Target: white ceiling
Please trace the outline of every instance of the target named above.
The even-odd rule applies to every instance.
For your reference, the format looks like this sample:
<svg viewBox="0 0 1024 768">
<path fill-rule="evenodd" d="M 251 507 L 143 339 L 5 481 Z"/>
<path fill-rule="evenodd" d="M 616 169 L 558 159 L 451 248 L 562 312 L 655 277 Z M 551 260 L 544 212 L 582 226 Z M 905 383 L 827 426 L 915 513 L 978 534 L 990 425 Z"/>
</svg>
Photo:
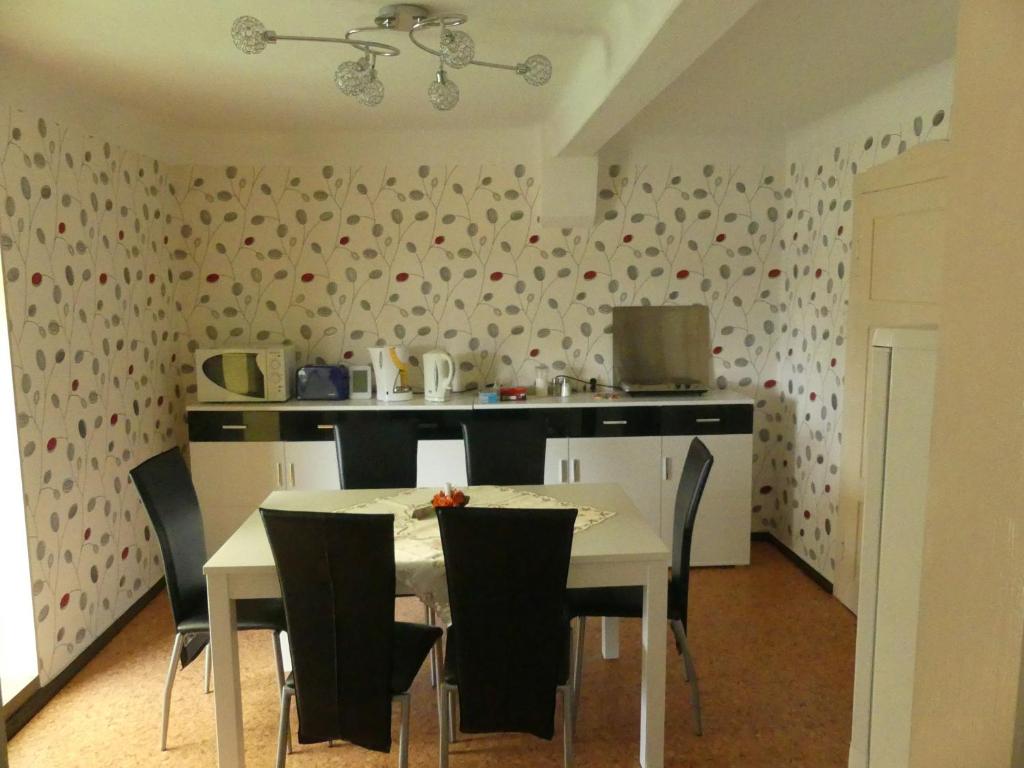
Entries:
<svg viewBox="0 0 1024 768">
<path fill-rule="evenodd" d="M 958 0 L 761 0 L 677 80 L 653 100 L 615 141 L 626 145 L 635 136 L 659 133 L 709 135 L 753 133 L 777 137 L 868 96 L 934 64 L 949 60 L 954 56 Z"/>
<path fill-rule="evenodd" d="M 10 0 L 0 3 L 0 54 L 29 58 L 72 87 L 89 90 L 127 106 L 145 109 L 174 122 L 198 129 L 302 130 L 369 130 L 414 124 L 417 128 L 511 126 L 534 124 L 545 116 L 571 81 L 567 75 L 587 44 L 603 37 L 602 23 L 613 0 L 462 0 L 427 6 L 433 12 L 466 12 L 471 18 L 464 28 L 476 41 L 478 58 L 512 64 L 540 51 L 553 60 L 554 76 L 548 85 L 536 89 L 509 72 L 472 67 L 450 73 L 461 89 L 461 104 L 452 113 L 438 113 L 425 97 L 437 62 L 412 45 L 403 32 L 380 32 L 377 38 L 401 48 L 402 56 L 379 62 L 379 75 L 387 90 L 383 105 L 366 108 L 336 90 L 332 76 L 339 62 L 359 57 L 355 50 L 341 45 L 281 42 L 259 55 L 244 55 L 231 44 L 230 27 L 237 15 L 254 15 L 278 33 L 341 37 L 350 27 L 370 25 L 382 3 L 375 0 L 169 0 Z"/>
<path fill-rule="evenodd" d="M 359 55 L 346 46 L 282 41 L 259 55 L 243 55 L 231 43 L 229 29 L 237 15 L 254 15 L 280 34 L 342 36 L 349 27 L 371 25 L 381 0 L 0 0 L 0 70 L 16 61 L 42 80 L 41 91 L 61 86 L 92 110 L 98 96 L 106 118 L 130 122 L 136 114 L 158 125 L 157 132 L 182 138 L 184 144 L 165 156 L 205 157 L 202 148 L 226 141 L 209 152 L 228 155 L 248 135 L 261 158 L 272 135 L 282 146 L 275 158 L 347 146 L 416 128 L 420 144 L 432 136 L 476 134 L 496 144 L 499 131 L 542 126 L 547 151 L 591 154 L 618 131 L 613 144 L 629 143 L 634 137 L 665 136 L 677 147 L 681 137 L 752 133 L 765 142 L 776 141 L 787 132 L 953 55 L 958 0 L 485 0 L 460 0 L 429 6 L 431 12 L 467 12 L 479 58 L 512 63 L 540 51 L 551 58 L 555 73 L 549 85 L 533 89 L 511 73 L 474 67 L 450 72 L 462 91 L 461 104 L 449 114 L 435 111 L 425 97 L 437 62 L 410 44 L 405 33 L 381 31 L 377 37 L 402 48 L 402 56 L 378 62 L 387 97 L 380 107 L 366 108 L 337 91 L 332 78 L 337 64 Z M 8 74 L 24 91 L 29 80 Z M 454 138 L 446 143 L 464 149 L 464 140 Z"/>
</svg>

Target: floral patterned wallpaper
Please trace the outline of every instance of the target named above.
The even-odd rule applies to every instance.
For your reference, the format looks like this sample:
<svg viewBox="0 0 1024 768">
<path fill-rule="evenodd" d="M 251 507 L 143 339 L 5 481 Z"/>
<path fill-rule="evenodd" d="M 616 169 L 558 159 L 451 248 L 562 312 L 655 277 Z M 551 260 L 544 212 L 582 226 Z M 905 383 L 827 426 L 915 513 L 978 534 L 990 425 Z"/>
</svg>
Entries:
<svg viewBox="0 0 1024 768">
<path fill-rule="evenodd" d="M 860 171 L 887 160 L 921 142 L 948 137 L 948 105 L 823 151 L 797 147 L 791 154 L 783 196 L 781 236 L 776 240 L 774 256 L 784 269 L 785 341 L 780 344 L 777 357 L 779 385 L 768 397 L 775 403 L 773 433 L 769 438 L 783 443 L 782 460 L 770 468 L 777 473 L 777 487 L 766 490 L 760 513 L 762 524 L 830 580 L 836 568 L 831 539 L 838 512 L 838 488 L 845 347 L 844 338 L 853 242 L 853 177 Z"/>
<path fill-rule="evenodd" d="M 33 116 L 5 109 L 0 114 L 0 249 L 7 296 L 41 679 L 44 684 L 69 662 L 162 575 L 156 541 L 126 472 L 131 466 L 175 442 L 182 405 L 176 385 L 175 338 L 168 319 L 172 312 L 163 220 L 169 202 L 163 170 L 158 163 Z M 23 510 L 5 509 L 0 514 L 20 514 Z"/>
<path fill-rule="evenodd" d="M 716 383 L 757 397 L 759 430 L 776 421 L 778 402 L 765 397 L 774 387 L 787 283 L 774 243 L 782 234 L 782 195 L 772 175 L 706 164 L 679 168 L 607 166 L 600 184 L 601 222 L 587 231 L 538 229 L 534 221 L 539 189 L 528 167 L 279 168 L 176 168 L 169 170 L 169 189 L 174 198 L 171 250 L 176 306 L 191 346 L 289 339 L 299 345 L 301 360 L 367 362 L 365 348 L 382 342 L 407 344 L 415 357 L 439 345 L 458 357 L 461 366 L 485 381 L 530 383 L 536 362 L 584 378 L 611 379 L 610 312 L 614 305 L 702 303 L 710 306 Z M 783 461 L 779 443 L 759 440 L 755 461 L 757 486 L 773 486 L 773 468 Z M 195 391 L 191 374 L 182 388 Z"/>
<path fill-rule="evenodd" d="M 850 254 L 853 174 L 920 141 L 944 137 L 948 122 L 942 110 L 818 155 L 796 152 L 783 179 L 772 170 L 683 161 L 679 166 L 606 166 L 600 182 L 598 224 L 587 230 L 540 229 L 535 223 L 540 188 L 526 165 L 278 168 L 170 167 L 18 111 L 0 114 L 4 143 L 0 161 L 0 240 L 7 291 L 43 681 L 53 676 L 161 575 L 158 549 L 126 471 L 134 464 L 184 438 L 182 405 L 194 388 L 192 353 L 196 346 L 288 339 L 299 345 L 302 361 L 365 361 L 365 349 L 380 342 L 405 342 L 415 356 L 440 346 L 456 355 L 463 369 L 484 381 L 531 382 L 536 362 L 585 378 L 610 379 L 610 312 L 613 305 L 702 303 L 710 306 L 715 384 L 755 398 L 754 528 L 767 528 L 830 579 L 830 538 L 835 517 L 845 309 Z"/>
</svg>

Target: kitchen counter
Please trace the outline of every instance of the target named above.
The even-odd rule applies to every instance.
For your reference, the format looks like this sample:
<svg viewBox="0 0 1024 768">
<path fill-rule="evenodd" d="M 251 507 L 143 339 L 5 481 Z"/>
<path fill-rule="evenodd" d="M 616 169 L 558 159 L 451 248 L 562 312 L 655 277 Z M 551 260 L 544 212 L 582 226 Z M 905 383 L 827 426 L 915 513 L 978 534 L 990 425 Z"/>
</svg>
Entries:
<svg viewBox="0 0 1024 768">
<path fill-rule="evenodd" d="M 215 551 L 271 490 L 338 489 L 339 480 L 334 428 L 353 429 L 370 444 L 378 427 L 398 418 L 416 422 L 418 487 L 467 484 L 462 425 L 467 422 L 511 419 L 539 421 L 546 433 L 544 483 L 618 482 L 667 543 L 671 543 L 679 475 L 690 441 L 699 436 L 716 458 L 695 534 L 692 562 L 696 565 L 741 565 L 749 562 L 754 402 L 750 397 L 720 389 L 700 396 L 605 396 L 589 393 L 482 404 L 476 391 L 456 394 L 443 403 L 427 402 L 421 395 L 405 402 L 379 403 L 375 400 L 319 401 L 289 401 L 281 403 L 204 403 L 187 406 L 193 479 L 203 511 L 208 551 Z"/>
<path fill-rule="evenodd" d="M 383 403 L 374 400 L 314 401 L 293 399 L 285 402 L 193 403 L 187 406 L 188 412 L 219 411 L 314 411 L 318 412 L 345 411 L 495 410 L 502 409 L 619 407 L 664 406 L 737 405 L 752 405 L 752 398 L 726 390 L 713 390 L 698 396 L 682 396 L 678 395 L 650 396 L 610 395 L 599 393 L 575 393 L 567 398 L 548 396 L 541 397 L 531 396 L 525 401 L 505 401 L 489 404 L 479 403 L 478 390 L 454 394 L 444 402 L 427 402 L 421 394 L 408 401 Z"/>
</svg>

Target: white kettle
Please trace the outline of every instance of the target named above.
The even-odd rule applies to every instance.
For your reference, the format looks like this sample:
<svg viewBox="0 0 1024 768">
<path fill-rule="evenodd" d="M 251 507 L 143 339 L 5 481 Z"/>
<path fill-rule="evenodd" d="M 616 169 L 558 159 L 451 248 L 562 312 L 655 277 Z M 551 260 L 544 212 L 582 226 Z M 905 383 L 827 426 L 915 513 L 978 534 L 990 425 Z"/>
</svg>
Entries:
<svg viewBox="0 0 1024 768">
<path fill-rule="evenodd" d="M 412 390 L 408 380 L 408 373 L 409 353 L 405 346 L 390 346 L 372 347 L 368 349 L 376 383 L 377 397 L 378 402 L 390 402 L 407 401 L 412 399 Z"/>
<path fill-rule="evenodd" d="M 436 350 L 423 354 L 424 390 L 425 401 L 434 402 L 444 402 L 447 398 L 447 394 L 451 389 L 455 373 L 455 363 L 451 355 L 441 350 Z"/>
</svg>

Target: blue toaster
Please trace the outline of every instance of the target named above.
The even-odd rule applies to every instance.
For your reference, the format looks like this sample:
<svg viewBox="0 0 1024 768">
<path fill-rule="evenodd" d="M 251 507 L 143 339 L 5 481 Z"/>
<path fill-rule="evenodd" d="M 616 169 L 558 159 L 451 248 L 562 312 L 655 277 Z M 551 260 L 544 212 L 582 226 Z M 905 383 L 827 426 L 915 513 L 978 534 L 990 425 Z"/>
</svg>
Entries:
<svg viewBox="0 0 1024 768">
<path fill-rule="evenodd" d="M 345 400 L 349 398 L 349 372 L 347 367 L 343 365 L 308 365 L 299 368 L 296 375 L 296 399 L 301 400 Z"/>
</svg>

